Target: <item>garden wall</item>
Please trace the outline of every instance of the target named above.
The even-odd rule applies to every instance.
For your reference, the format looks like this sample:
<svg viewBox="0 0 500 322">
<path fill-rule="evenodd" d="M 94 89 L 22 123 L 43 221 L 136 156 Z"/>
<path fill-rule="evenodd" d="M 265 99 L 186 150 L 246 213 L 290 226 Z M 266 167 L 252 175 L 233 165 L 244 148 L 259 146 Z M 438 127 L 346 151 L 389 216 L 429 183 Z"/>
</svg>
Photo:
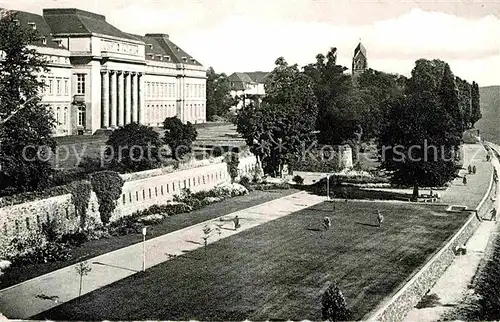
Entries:
<svg viewBox="0 0 500 322">
<path fill-rule="evenodd" d="M 374 312 L 367 315 L 364 320 L 389 321 L 402 321 L 406 315 L 421 299 L 443 274 L 447 268 L 453 261 L 455 257 L 454 251 L 457 246 L 465 244 L 472 235 L 479 224 L 478 216 L 480 217 L 487 213 L 492 207 L 492 203 L 491 198 L 495 192 L 493 188 L 493 177 L 491 177 L 488 191 L 483 198 L 476 209 L 477 213 L 472 213 L 467 221 L 462 227 L 415 275 L 393 296 Z"/>
<path fill-rule="evenodd" d="M 223 162 L 211 164 L 142 179 L 125 182 L 115 211 L 111 218 L 111 222 L 155 204 L 164 204 L 173 199 L 175 195 L 180 194 L 183 188 L 188 188 L 192 191 L 208 190 L 220 183 L 231 181 L 227 168 L 227 164 Z M 5 243 L 17 235 L 21 235 L 36 230 L 40 230 L 42 223 L 56 219 L 57 225 L 62 232 L 70 232 L 79 228 L 81 218 L 75 214 L 75 210 L 71 198 L 71 193 L 59 196 L 0 208 L 0 247 L 4 247 Z M 89 203 L 89 207 L 87 211 L 87 218 L 93 217 L 96 222 L 100 222 L 99 207 L 96 195 L 92 191 Z M 240 159 L 239 169 L 241 174 L 252 173 L 256 164 L 256 158 L 252 156 Z M 142 176 L 138 172 L 137 177 Z"/>
</svg>

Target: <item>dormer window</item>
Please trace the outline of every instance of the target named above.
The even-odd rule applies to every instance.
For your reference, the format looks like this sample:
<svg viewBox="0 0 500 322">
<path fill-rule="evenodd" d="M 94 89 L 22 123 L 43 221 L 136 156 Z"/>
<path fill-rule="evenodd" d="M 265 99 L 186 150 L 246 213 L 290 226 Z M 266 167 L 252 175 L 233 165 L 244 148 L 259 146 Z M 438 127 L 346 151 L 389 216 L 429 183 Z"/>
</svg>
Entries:
<svg viewBox="0 0 500 322">
<path fill-rule="evenodd" d="M 47 44 L 47 40 L 46 37 L 42 37 L 42 44 L 45 45 Z"/>
<path fill-rule="evenodd" d="M 20 24 L 18 19 L 14 19 L 13 21 L 18 27 Z"/>
<path fill-rule="evenodd" d="M 156 56 L 159 60 L 163 60 L 163 56 L 161 55 L 156 55 Z"/>
<path fill-rule="evenodd" d="M 154 54 L 153 53 L 149 53 L 148 56 L 150 56 L 151 59 L 154 59 Z"/>
<path fill-rule="evenodd" d="M 191 58 L 191 62 L 194 63 L 196 63 L 196 60 L 193 58 Z"/>
<path fill-rule="evenodd" d="M 28 25 L 34 30 L 36 30 L 36 24 L 33 22 L 28 22 Z"/>
<path fill-rule="evenodd" d="M 180 51 L 180 48 L 178 47 L 176 47 L 177 51 Z"/>
<path fill-rule="evenodd" d="M 170 61 L 170 56 L 169 55 L 165 55 L 164 58 L 164 60 L 169 61 Z"/>
<path fill-rule="evenodd" d="M 59 40 L 54 40 L 54 42 L 59 46 L 57 47 L 62 47 L 62 40 L 58 39 Z"/>
<path fill-rule="evenodd" d="M 153 44 L 148 44 L 149 49 L 153 49 Z"/>
<path fill-rule="evenodd" d="M 187 62 L 187 57 L 182 57 L 182 60 L 185 62 Z"/>
</svg>

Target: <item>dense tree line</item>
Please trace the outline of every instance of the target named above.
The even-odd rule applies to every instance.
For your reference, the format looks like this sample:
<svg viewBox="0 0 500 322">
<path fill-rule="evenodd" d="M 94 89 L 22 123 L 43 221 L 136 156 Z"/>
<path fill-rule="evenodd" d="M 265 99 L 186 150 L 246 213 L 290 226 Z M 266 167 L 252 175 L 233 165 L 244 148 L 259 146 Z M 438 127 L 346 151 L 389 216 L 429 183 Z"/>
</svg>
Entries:
<svg viewBox="0 0 500 322">
<path fill-rule="evenodd" d="M 226 74 L 222 73 L 220 74 L 216 73 L 212 67 L 209 67 L 207 71 L 206 90 L 206 117 L 208 121 L 213 121 L 215 116 L 225 116 L 232 106 L 236 104 L 235 99 L 231 97 L 230 93 L 231 89 L 230 87 L 230 83 Z"/>
</svg>

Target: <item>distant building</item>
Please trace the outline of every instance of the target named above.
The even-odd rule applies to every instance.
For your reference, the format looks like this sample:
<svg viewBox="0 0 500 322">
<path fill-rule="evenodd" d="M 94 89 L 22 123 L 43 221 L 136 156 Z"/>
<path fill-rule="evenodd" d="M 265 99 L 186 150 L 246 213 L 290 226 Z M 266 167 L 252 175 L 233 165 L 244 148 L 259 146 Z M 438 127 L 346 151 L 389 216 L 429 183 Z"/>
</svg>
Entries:
<svg viewBox="0 0 500 322">
<path fill-rule="evenodd" d="M 354 80 L 362 73 L 368 68 L 367 53 L 365 48 L 362 44 L 361 42 L 360 42 L 355 49 L 352 61 L 352 76 Z"/>
<path fill-rule="evenodd" d="M 265 94 L 265 90 L 264 86 L 269 72 L 258 72 L 251 72 L 241 73 L 237 72 L 230 75 L 227 79 L 230 81 L 231 91 L 231 96 L 234 98 L 238 98 L 238 103 L 234 108 L 238 109 L 242 107 L 251 102 L 260 103 L 262 98 Z"/>
<path fill-rule="evenodd" d="M 205 122 L 206 96 L 206 68 L 199 62 L 172 42 L 166 34 L 147 34 L 143 36 L 130 34 L 122 31 L 107 22 L 105 16 L 77 9 L 43 9 L 43 16 L 16 10 L 18 25 L 37 30 L 40 35 L 40 40 L 32 46 L 49 60 L 49 71 L 39 76 L 47 84 L 42 101 L 53 110 L 56 121 L 55 135 L 91 134 L 100 129 L 115 128 L 133 122 L 154 126 L 160 125 L 166 117 L 176 116 L 184 122 L 201 123 Z"/>
</svg>

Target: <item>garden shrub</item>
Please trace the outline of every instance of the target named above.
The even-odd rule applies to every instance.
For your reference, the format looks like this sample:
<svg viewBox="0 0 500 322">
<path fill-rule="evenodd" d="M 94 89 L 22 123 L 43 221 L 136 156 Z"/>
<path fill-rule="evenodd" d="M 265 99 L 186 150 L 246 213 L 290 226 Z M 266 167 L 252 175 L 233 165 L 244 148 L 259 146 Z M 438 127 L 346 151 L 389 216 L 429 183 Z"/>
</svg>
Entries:
<svg viewBox="0 0 500 322">
<path fill-rule="evenodd" d="M 4 271 L 5 271 L 13 264 L 10 261 L 6 260 L 4 260 L 0 259 L 0 276 L 2 276 Z M 1 315 L 0 313 L 0 317 L 1 319 Z"/>
<path fill-rule="evenodd" d="M 163 140 L 168 145 L 171 150 L 173 158 L 176 160 L 181 160 L 186 154 L 191 153 L 192 149 L 192 143 L 195 141 L 198 134 L 196 130 L 193 125 L 189 121 L 187 124 L 183 124 L 181 120 L 176 117 L 169 117 L 164 120 L 163 125 L 165 132 Z"/>
<path fill-rule="evenodd" d="M 45 236 L 47 240 L 51 242 L 55 242 L 58 241 L 61 236 L 61 233 L 58 227 L 57 221 L 54 219 L 49 220 L 51 221 L 43 222 L 41 225 L 41 233 Z"/>
<path fill-rule="evenodd" d="M 304 181 L 304 180 L 301 176 L 297 175 L 295 175 L 292 180 L 294 180 L 292 181 L 299 185 L 302 185 Z"/>
<path fill-rule="evenodd" d="M 225 154 L 224 159 L 227 165 L 227 169 L 229 174 L 231 178 L 231 183 L 234 183 L 236 178 L 237 178 L 239 170 L 238 168 L 239 164 L 240 163 L 238 154 L 233 152 L 228 152 L 230 153 Z"/>
<path fill-rule="evenodd" d="M 322 297 L 322 316 L 324 320 L 331 321 L 345 321 L 349 320 L 351 313 L 347 306 L 346 300 L 345 299 L 337 284 L 335 282 L 326 290 Z"/>
<path fill-rule="evenodd" d="M 243 186 L 241 184 L 235 183 L 223 183 L 216 185 L 213 189 L 214 193 L 218 196 L 227 197 L 231 197 L 238 196 L 246 194 L 248 194 L 248 190 Z"/>
<path fill-rule="evenodd" d="M 86 216 L 92 189 L 90 182 L 85 180 L 86 181 L 78 181 L 71 183 L 70 187 L 71 193 L 71 199 L 74 206 L 76 215 L 80 217 L 80 227 L 84 230 L 86 223 Z"/>
<path fill-rule="evenodd" d="M 250 190 L 251 186 L 251 181 L 249 177 L 245 176 L 243 176 L 242 178 L 241 176 L 239 183 L 246 188 L 248 189 L 246 190 Z"/>
<path fill-rule="evenodd" d="M 34 232 L 27 235 L 17 236 L 11 241 L 9 245 L 0 251 L 0 257 L 9 261 L 15 266 L 38 263 L 43 263 L 68 260 L 71 256 L 69 252 L 70 248 L 65 244 L 53 241 L 49 241 L 45 235 L 39 232 Z"/>
<path fill-rule="evenodd" d="M 116 207 L 117 201 L 120 197 L 122 193 L 122 189 L 124 182 L 117 172 L 111 171 L 104 171 L 95 173 L 91 177 L 91 184 L 98 200 L 100 217 L 103 224 L 108 224 L 113 213 Z"/>
<path fill-rule="evenodd" d="M 103 160 L 99 157 L 93 157 L 85 156 L 82 160 L 78 165 L 78 167 L 82 169 L 86 173 L 91 173 L 101 171 L 105 169 L 105 166 L 103 166 Z"/>
<path fill-rule="evenodd" d="M 290 189 L 290 184 L 281 182 L 283 183 L 267 183 L 255 184 L 251 187 L 255 190 L 263 191 L 272 190 L 283 190 Z"/>
<path fill-rule="evenodd" d="M 145 225 L 155 225 L 160 223 L 164 218 L 164 216 L 160 214 L 151 214 L 139 218 L 137 221 L 138 222 Z"/>
</svg>

